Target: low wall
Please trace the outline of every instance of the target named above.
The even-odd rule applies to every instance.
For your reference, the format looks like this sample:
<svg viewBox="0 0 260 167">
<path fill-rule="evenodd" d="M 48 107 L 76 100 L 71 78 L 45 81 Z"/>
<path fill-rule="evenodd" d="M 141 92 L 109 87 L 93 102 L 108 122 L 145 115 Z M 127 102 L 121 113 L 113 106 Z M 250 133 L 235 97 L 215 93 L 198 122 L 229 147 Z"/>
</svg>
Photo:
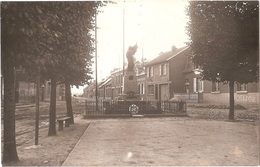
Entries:
<svg viewBox="0 0 260 167">
<path fill-rule="evenodd" d="M 235 93 L 234 96 L 235 104 L 239 104 L 246 107 L 257 106 L 259 106 L 259 93 Z M 203 93 L 203 103 L 216 104 L 225 105 L 229 106 L 229 93 Z"/>
</svg>

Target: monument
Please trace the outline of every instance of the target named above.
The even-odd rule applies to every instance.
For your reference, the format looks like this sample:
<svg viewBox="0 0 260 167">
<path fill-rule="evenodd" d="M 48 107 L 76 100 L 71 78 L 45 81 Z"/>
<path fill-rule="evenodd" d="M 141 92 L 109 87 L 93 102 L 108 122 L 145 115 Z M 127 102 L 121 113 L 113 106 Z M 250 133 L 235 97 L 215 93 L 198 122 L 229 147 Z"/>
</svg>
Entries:
<svg viewBox="0 0 260 167">
<path fill-rule="evenodd" d="M 125 100 L 129 101 L 129 100 L 133 101 L 134 100 L 140 100 L 139 95 L 137 89 L 137 80 L 136 75 L 135 60 L 134 55 L 136 52 L 138 47 L 137 44 L 133 46 L 131 46 L 129 47 L 127 52 L 126 55 L 128 62 L 127 68 L 124 74 L 123 85 L 123 92 L 122 99 Z"/>
<path fill-rule="evenodd" d="M 130 114 L 133 116 L 143 116 L 139 114 L 156 114 L 161 113 L 161 109 L 158 104 L 157 106 L 151 105 L 150 101 L 146 101 L 140 100 L 140 95 L 138 94 L 137 81 L 136 73 L 135 60 L 134 54 L 136 53 L 138 47 L 137 44 L 129 47 L 127 52 L 126 55 L 128 62 L 127 68 L 124 73 L 123 80 L 123 92 L 122 94 L 119 98 L 119 100 L 112 103 L 106 102 L 105 109 L 105 113 L 108 114 Z"/>
</svg>

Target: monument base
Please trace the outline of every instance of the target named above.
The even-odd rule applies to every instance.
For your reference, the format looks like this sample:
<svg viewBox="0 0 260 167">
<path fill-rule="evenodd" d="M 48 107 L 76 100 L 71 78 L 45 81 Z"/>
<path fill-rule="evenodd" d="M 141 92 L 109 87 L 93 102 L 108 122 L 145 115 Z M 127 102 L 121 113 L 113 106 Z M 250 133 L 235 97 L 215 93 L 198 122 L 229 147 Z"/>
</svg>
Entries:
<svg viewBox="0 0 260 167">
<path fill-rule="evenodd" d="M 128 94 L 124 94 L 120 95 L 119 99 L 121 100 L 128 101 L 139 101 L 141 99 L 139 94 L 130 93 Z"/>
<path fill-rule="evenodd" d="M 138 94 L 137 87 L 137 81 L 136 72 L 133 70 L 127 70 L 124 77 L 124 84 L 123 97 L 122 95 L 123 100 L 139 100 L 140 98 L 141 97 L 136 94 Z"/>
</svg>

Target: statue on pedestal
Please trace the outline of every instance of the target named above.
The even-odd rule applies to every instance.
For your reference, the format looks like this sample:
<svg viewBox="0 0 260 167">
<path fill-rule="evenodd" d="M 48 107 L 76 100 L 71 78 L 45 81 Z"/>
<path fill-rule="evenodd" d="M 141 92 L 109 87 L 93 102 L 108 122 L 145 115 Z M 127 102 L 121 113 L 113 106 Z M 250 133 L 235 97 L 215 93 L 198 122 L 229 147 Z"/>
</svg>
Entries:
<svg viewBox="0 0 260 167">
<path fill-rule="evenodd" d="M 134 46 L 129 46 L 128 50 L 126 54 L 126 55 L 128 62 L 127 70 L 126 70 L 124 75 L 123 94 L 123 99 L 126 100 L 134 100 L 138 99 L 137 96 L 138 92 L 137 85 L 137 81 L 135 67 L 135 60 L 134 55 L 136 52 L 138 47 L 136 43 Z"/>
<path fill-rule="evenodd" d="M 136 52 L 138 47 L 136 43 L 133 47 L 131 46 L 130 45 L 126 54 L 127 59 L 128 61 L 128 65 L 127 69 L 128 71 L 133 70 L 134 70 L 134 67 L 135 63 L 134 65 L 135 61 L 134 55 Z"/>
</svg>

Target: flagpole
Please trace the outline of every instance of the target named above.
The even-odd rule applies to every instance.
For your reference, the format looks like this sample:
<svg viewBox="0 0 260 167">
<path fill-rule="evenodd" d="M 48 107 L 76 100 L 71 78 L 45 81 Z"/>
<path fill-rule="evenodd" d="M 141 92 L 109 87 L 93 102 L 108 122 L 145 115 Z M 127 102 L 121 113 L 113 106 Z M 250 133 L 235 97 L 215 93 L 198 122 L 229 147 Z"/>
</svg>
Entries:
<svg viewBox="0 0 260 167">
<path fill-rule="evenodd" d="M 125 60 L 125 9 L 123 9 L 123 75 L 124 77 L 124 73 L 125 69 L 124 70 L 125 66 L 124 68 Z"/>
<path fill-rule="evenodd" d="M 124 83 L 125 69 L 125 65 L 124 67 L 125 63 L 125 10 L 123 7 L 123 68 L 122 77 L 123 75 L 122 79 L 123 77 L 122 82 L 122 94 L 124 94 Z"/>
<path fill-rule="evenodd" d="M 95 19 L 95 68 L 96 74 L 95 72 L 96 77 L 95 75 L 96 79 L 96 92 L 95 90 L 96 98 L 96 111 L 98 111 L 98 83 L 97 79 L 98 81 L 97 75 L 98 71 L 97 70 L 97 12 L 96 10 Z"/>
</svg>

